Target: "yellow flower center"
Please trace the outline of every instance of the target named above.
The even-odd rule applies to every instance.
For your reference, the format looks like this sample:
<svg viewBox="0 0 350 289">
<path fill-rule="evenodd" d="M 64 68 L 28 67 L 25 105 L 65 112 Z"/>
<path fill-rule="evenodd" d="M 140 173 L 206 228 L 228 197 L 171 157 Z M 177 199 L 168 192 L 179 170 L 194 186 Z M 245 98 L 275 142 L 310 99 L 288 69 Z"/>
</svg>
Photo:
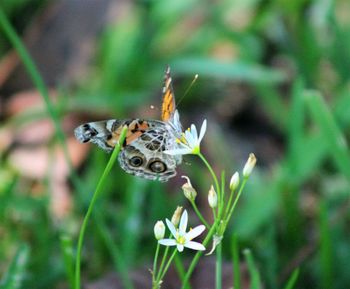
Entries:
<svg viewBox="0 0 350 289">
<path fill-rule="evenodd" d="M 183 245 L 185 244 L 186 240 L 184 236 L 179 236 L 177 239 L 177 243 Z"/>
</svg>

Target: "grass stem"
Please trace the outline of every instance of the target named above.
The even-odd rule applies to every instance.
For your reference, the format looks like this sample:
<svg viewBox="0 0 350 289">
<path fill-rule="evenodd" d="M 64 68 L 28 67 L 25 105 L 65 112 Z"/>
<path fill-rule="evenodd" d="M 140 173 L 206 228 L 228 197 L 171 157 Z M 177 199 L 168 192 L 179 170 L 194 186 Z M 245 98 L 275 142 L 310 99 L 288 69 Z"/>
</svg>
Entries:
<svg viewBox="0 0 350 289">
<path fill-rule="evenodd" d="M 80 276 L 81 254 L 84 236 L 90 216 L 98 197 L 101 192 L 104 185 L 106 179 L 120 151 L 125 138 L 126 137 L 127 127 L 125 126 L 122 131 L 118 143 L 114 149 L 105 169 L 97 185 L 96 189 L 94 193 L 81 227 L 79 235 L 77 250 L 76 262 L 75 267 L 75 289 L 80 289 Z"/>
</svg>

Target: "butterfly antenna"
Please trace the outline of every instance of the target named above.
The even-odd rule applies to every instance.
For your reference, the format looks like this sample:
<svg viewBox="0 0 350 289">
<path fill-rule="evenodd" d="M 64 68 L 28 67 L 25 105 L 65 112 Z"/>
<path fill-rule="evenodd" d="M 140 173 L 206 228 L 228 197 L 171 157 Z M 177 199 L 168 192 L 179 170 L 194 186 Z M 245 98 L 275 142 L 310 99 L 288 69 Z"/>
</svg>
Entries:
<svg viewBox="0 0 350 289">
<path fill-rule="evenodd" d="M 198 78 L 198 74 L 196 74 L 193 79 L 189 86 L 188 87 L 185 92 L 181 97 L 177 103 L 177 107 L 179 105 L 184 98 L 189 92 L 192 87 Z"/>
</svg>

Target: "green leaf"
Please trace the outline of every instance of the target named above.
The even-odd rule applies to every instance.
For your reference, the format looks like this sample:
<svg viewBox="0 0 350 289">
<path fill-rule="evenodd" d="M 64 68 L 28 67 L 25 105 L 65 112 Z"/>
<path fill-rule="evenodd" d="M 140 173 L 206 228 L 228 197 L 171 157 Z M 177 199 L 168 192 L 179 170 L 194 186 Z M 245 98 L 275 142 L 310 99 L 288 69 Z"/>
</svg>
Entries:
<svg viewBox="0 0 350 289">
<path fill-rule="evenodd" d="M 288 280 L 288 281 L 285 287 L 283 288 L 286 289 L 293 289 L 293 288 L 295 285 L 299 275 L 299 268 L 296 268 L 293 272 Z"/>
<path fill-rule="evenodd" d="M 18 249 L 16 254 L 10 265 L 8 270 L 1 281 L 0 285 L 0 289 L 13 289 L 22 288 L 22 284 L 24 279 L 25 279 L 26 273 L 26 269 L 29 259 L 29 249 L 28 245 L 24 244 L 22 244 Z"/>
<path fill-rule="evenodd" d="M 177 73 L 190 74 L 195 74 L 200 73 L 200 76 L 215 77 L 232 80 L 240 81 L 244 81 L 256 83 L 275 84 L 283 82 L 285 79 L 285 75 L 280 71 L 266 68 L 260 65 L 239 60 L 230 63 L 228 62 L 222 62 L 215 59 L 194 57 L 190 58 L 180 58 L 172 62 L 172 66 Z"/>
</svg>

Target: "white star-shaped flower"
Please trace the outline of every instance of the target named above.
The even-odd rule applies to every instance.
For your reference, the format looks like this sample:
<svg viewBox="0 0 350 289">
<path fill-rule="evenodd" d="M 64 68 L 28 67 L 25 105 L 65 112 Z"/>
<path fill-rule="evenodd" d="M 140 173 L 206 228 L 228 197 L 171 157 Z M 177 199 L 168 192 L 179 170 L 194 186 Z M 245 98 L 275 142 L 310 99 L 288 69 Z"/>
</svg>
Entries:
<svg viewBox="0 0 350 289">
<path fill-rule="evenodd" d="M 200 152 L 200 144 L 205 134 L 207 126 L 207 123 L 206 118 L 203 122 L 201 127 L 199 137 L 198 135 L 196 127 L 192 124 L 190 129 L 186 130 L 182 135 L 182 138 L 177 140 L 178 146 L 180 147 L 175 149 L 165 150 L 164 153 L 171 155 L 178 155 L 193 154 L 198 155 Z"/>
<path fill-rule="evenodd" d="M 166 222 L 168 227 L 175 239 L 162 239 L 158 241 L 160 245 L 171 246 L 177 246 L 177 250 L 181 253 L 184 249 L 184 247 L 189 248 L 195 250 L 205 250 L 205 247 L 201 243 L 192 241 L 195 238 L 201 234 L 205 229 L 205 225 L 200 225 L 192 229 L 188 232 L 186 232 L 187 225 L 188 221 L 188 215 L 185 209 L 181 217 L 179 227 L 180 228 L 176 229 L 172 222 L 167 219 L 166 218 Z"/>
</svg>

